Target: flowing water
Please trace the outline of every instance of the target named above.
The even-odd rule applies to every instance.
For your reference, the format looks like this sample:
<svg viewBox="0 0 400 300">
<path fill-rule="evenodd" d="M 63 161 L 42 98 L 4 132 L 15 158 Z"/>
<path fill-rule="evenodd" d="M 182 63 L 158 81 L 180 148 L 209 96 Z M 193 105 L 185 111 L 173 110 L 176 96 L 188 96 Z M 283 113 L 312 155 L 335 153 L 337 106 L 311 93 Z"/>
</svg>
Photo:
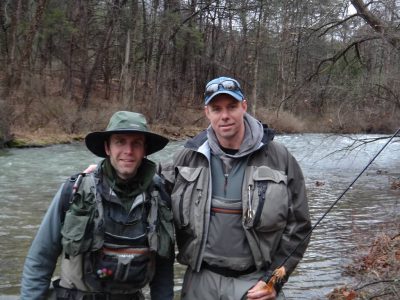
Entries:
<svg viewBox="0 0 400 300">
<path fill-rule="evenodd" d="M 392 179 L 400 177 L 400 141 L 389 145 L 363 175 L 320 224 L 314 232 L 309 246 L 304 258 L 290 278 L 284 289 L 287 299 L 325 299 L 325 295 L 339 285 L 351 283 L 351 278 L 343 276 L 344 267 L 351 262 L 353 257 L 364 253 L 371 240 L 382 228 L 386 223 L 400 227 L 400 190 L 393 190 L 389 187 Z M 16 299 L 20 288 L 20 277 L 25 256 L 50 201 L 60 185 L 68 176 L 85 169 L 87 165 L 99 161 L 80 143 L 75 144 L 51 146 L 45 148 L 13 149 L 0 152 L 0 299 Z M 351 151 L 344 150 L 353 144 L 353 138 L 374 138 L 379 136 L 374 135 L 340 136 L 329 136 L 320 134 L 279 135 L 275 139 L 286 145 L 301 165 L 306 181 L 309 198 L 309 204 L 313 225 L 317 221 L 384 144 L 387 140 L 379 140 Z M 168 161 L 174 153 L 182 147 L 182 142 L 172 142 L 162 151 L 151 156 L 154 161 Z M 175 281 L 176 299 L 178 299 L 184 268 L 176 263 L 175 268 Z"/>
</svg>

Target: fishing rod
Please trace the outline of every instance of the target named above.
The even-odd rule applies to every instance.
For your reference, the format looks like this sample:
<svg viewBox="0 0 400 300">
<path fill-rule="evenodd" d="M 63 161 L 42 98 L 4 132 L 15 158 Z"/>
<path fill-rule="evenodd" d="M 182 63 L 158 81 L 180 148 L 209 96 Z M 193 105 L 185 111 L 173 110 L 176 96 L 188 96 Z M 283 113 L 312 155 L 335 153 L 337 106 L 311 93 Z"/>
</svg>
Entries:
<svg viewBox="0 0 400 300">
<path fill-rule="evenodd" d="M 278 266 L 269 280 L 267 284 L 267 288 L 271 290 L 274 284 L 282 280 L 286 273 L 284 265 L 288 260 L 302 244 L 306 241 L 313 231 L 326 216 L 332 209 L 355 183 L 368 168 L 373 162 L 400 131 L 400 127 L 397 130 L 381 148 L 375 155 L 362 170 L 349 185 L 330 206 L 311 228 L 304 238 L 300 241 L 297 245 L 286 257 L 279 266 Z"/>
</svg>

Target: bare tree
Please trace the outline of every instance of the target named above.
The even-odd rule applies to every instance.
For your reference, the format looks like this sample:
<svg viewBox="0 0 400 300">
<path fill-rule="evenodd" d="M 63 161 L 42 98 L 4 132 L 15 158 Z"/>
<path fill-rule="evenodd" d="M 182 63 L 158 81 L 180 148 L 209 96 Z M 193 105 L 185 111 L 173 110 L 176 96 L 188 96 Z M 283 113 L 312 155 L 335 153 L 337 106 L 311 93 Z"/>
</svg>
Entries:
<svg viewBox="0 0 400 300">
<path fill-rule="evenodd" d="M 375 2 L 373 1 L 366 4 L 361 0 L 350 0 L 351 3 L 357 11 L 357 14 L 364 19 L 369 26 L 375 31 L 385 40 L 398 50 L 400 50 L 400 33 L 398 28 L 391 26 L 371 12 L 368 8 L 368 6 Z"/>
<path fill-rule="evenodd" d="M 17 28 L 19 27 L 21 12 L 21 0 L 13 2 L 14 8 L 10 3 L 6 2 L 2 8 L 3 11 L 7 11 L 4 14 L 5 19 L 10 19 L 8 27 L 5 31 L 5 33 L 11 32 L 4 37 L 7 42 L 9 35 L 9 46 L 6 53 L 7 54 L 6 73 L 6 82 L 3 91 L 3 95 L 6 96 L 10 94 L 10 93 L 18 83 L 19 79 L 17 75 L 17 61 L 16 57 L 17 41 Z M 3 29 L 5 29 L 6 23 L 3 23 Z"/>
<path fill-rule="evenodd" d="M 365 2 L 360 0 L 343 1 L 333 0 L 320 1 L 210 0 L 205 1 L 127 0 L 98 1 L 92 0 L 62 1 L 58 0 L 10 0 L 0 2 L 0 59 L 3 64 L 4 94 L 15 91 L 24 70 L 45 88 L 49 79 L 63 83 L 59 95 L 81 110 L 91 109 L 94 88 L 102 91 L 98 95 L 107 103 L 119 99 L 117 105 L 132 110 L 137 109 L 149 114 L 151 120 L 171 120 L 180 125 L 182 117 L 178 110 L 201 105 L 204 83 L 216 76 L 228 75 L 240 79 L 254 113 L 264 107 L 288 111 L 304 119 L 311 118 L 330 120 L 334 130 L 344 130 L 357 123 L 366 131 L 384 131 L 392 125 L 399 113 L 400 74 L 399 31 L 399 2 L 394 0 Z M 30 98 L 45 95 L 46 89 L 39 89 L 38 85 L 26 84 Z M 350 4 L 357 10 L 351 16 L 348 11 Z M 179 109 L 174 109 L 169 104 L 173 98 Z M 386 126 L 376 126 L 381 120 L 385 120 Z M 119 89 L 111 89 L 116 81 Z"/>
<path fill-rule="evenodd" d="M 119 14 L 122 6 L 125 5 L 125 1 L 113 0 L 110 4 L 107 15 L 107 20 L 105 26 L 105 31 L 101 39 L 97 50 L 96 51 L 94 61 L 85 79 L 84 85 L 84 89 L 81 103 L 79 108 L 85 109 L 88 107 L 90 94 L 92 86 L 94 79 L 95 73 L 99 68 L 105 56 L 106 49 L 110 46 L 109 45 L 116 20 L 119 18 Z"/>
</svg>

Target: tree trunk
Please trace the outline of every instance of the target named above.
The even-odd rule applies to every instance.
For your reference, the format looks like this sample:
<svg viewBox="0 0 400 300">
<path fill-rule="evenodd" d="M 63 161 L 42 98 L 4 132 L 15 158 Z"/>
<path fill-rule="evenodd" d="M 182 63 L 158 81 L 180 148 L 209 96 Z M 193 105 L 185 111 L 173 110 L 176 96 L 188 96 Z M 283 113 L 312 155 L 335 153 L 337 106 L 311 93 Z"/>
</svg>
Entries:
<svg viewBox="0 0 400 300">
<path fill-rule="evenodd" d="M 84 89 L 83 93 L 82 100 L 79 110 L 83 110 L 87 108 L 89 104 L 89 100 L 95 73 L 96 71 L 99 67 L 104 57 L 104 52 L 107 47 L 108 47 L 111 36 L 111 34 L 113 30 L 113 24 L 108 24 L 110 25 L 99 48 L 96 52 L 96 54 L 94 62 L 91 68 L 89 73 L 87 74 L 84 85 Z"/>
<path fill-rule="evenodd" d="M 105 53 L 109 45 L 114 27 L 116 21 L 120 14 L 119 14 L 121 7 L 126 1 L 120 3 L 119 0 L 114 0 L 109 11 L 107 16 L 108 22 L 106 26 L 107 30 L 101 42 L 99 47 L 96 52 L 95 59 L 89 72 L 86 76 L 84 84 L 84 89 L 82 99 L 82 101 L 80 105 L 79 110 L 83 110 L 87 108 L 89 104 L 90 95 L 95 74 L 97 70 L 100 66 L 105 56 Z"/>
<path fill-rule="evenodd" d="M 126 38 L 125 55 L 125 57 L 124 62 L 121 70 L 120 81 L 120 99 L 124 106 L 125 107 L 133 106 L 133 103 L 134 99 L 130 99 L 129 89 L 129 85 L 131 82 L 129 67 L 130 56 L 131 40 L 131 32 L 129 28 L 127 34 Z"/>
<path fill-rule="evenodd" d="M 17 47 L 17 30 L 20 23 L 21 9 L 21 0 L 17 0 L 15 3 L 15 9 L 11 17 L 10 29 L 10 33 L 11 39 L 9 49 L 9 53 L 7 61 L 6 76 L 4 88 L 2 94 L 6 98 L 13 90 L 14 86 L 18 85 L 20 79 L 17 75 L 16 51 Z"/>
<path fill-rule="evenodd" d="M 263 10 L 264 9 L 262 3 L 259 9 L 259 13 L 257 22 L 256 26 L 256 34 L 254 46 L 253 70 L 253 78 L 252 83 L 253 81 L 252 96 L 252 116 L 256 116 L 257 107 L 258 93 L 258 80 L 259 56 L 260 48 L 262 48 L 260 35 L 261 29 Z"/>
</svg>

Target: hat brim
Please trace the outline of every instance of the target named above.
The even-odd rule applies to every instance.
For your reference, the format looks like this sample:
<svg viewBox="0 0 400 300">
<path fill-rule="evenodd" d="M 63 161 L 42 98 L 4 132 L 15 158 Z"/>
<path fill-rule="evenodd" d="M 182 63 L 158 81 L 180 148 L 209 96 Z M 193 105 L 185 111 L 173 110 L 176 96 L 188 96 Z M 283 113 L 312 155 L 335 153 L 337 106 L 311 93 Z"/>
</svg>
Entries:
<svg viewBox="0 0 400 300">
<path fill-rule="evenodd" d="M 212 101 L 215 96 L 222 94 L 227 94 L 231 96 L 238 101 L 243 101 L 244 97 L 232 91 L 224 90 L 220 90 L 222 91 L 217 91 L 213 94 L 206 100 L 205 105 L 208 105 L 210 101 Z"/>
<path fill-rule="evenodd" d="M 140 133 L 145 135 L 146 141 L 146 155 L 149 155 L 161 150 L 168 144 L 169 140 L 163 136 L 150 132 L 146 132 L 138 130 L 117 130 L 113 131 L 93 132 L 86 135 L 85 140 L 86 147 L 94 154 L 97 156 L 105 158 L 108 156 L 105 151 L 105 144 L 104 142 L 108 139 L 110 135 L 115 134 Z"/>
</svg>

